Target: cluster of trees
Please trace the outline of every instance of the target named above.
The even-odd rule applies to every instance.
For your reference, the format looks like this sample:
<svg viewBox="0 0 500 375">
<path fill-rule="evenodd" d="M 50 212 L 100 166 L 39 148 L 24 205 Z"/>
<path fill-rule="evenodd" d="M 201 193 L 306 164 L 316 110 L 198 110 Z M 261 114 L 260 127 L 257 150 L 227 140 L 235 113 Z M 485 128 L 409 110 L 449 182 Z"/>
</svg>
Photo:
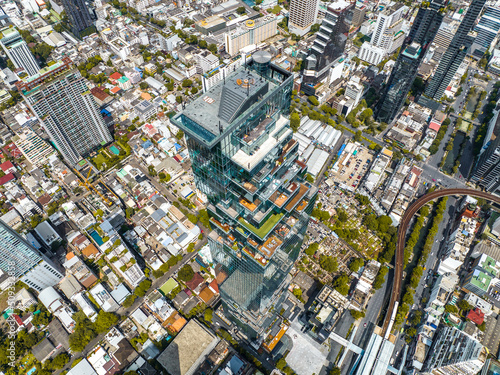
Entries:
<svg viewBox="0 0 500 375">
<path fill-rule="evenodd" d="M 285 359 L 286 358 L 280 358 L 276 363 L 276 368 L 281 371 L 287 375 L 291 375 L 294 374 L 293 370 L 289 367 Z"/>
<path fill-rule="evenodd" d="M 434 244 L 434 238 L 437 233 L 439 225 L 442 219 L 445 208 L 446 210 L 447 197 L 443 197 L 436 206 L 431 225 L 425 238 L 426 239 L 416 265 L 413 269 L 410 276 L 410 281 L 406 286 L 402 300 L 395 318 L 395 327 L 403 323 L 405 317 L 409 311 L 411 304 L 413 304 L 414 294 L 415 290 L 419 283 L 423 273 L 423 268 Z M 405 259 L 406 257 L 406 248 L 405 250 Z"/>
<path fill-rule="evenodd" d="M 19 357 L 23 355 L 44 338 L 44 334 L 42 331 L 36 330 L 34 332 L 30 333 L 23 329 L 24 330 L 19 331 L 15 339 L 15 355 Z M 9 352 L 10 340 L 7 340 L 7 338 L 2 331 L 0 335 L 0 370 L 5 371 L 10 368 L 9 364 L 11 361 L 8 357 L 10 356 Z"/>
<path fill-rule="evenodd" d="M 95 338 L 98 334 L 107 332 L 109 329 L 117 323 L 119 318 L 116 314 L 109 312 L 105 312 L 101 310 L 98 314 L 97 319 L 92 323 L 81 310 L 72 316 L 76 323 L 75 331 L 69 337 L 69 341 L 70 347 L 73 352 L 81 352 L 91 340 Z"/>
<path fill-rule="evenodd" d="M 338 269 L 338 263 L 337 258 L 335 258 L 329 255 L 321 255 L 319 262 L 321 268 L 327 272 L 331 272 L 329 273 L 336 272 Z"/>
<path fill-rule="evenodd" d="M 316 242 L 312 243 L 305 249 L 306 256 L 307 255 L 311 257 L 314 256 L 314 255 L 318 249 L 319 248 L 319 244 Z"/>
<path fill-rule="evenodd" d="M 322 210 L 318 208 L 314 208 L 311 215 L 315 218 L 319 220 L 324 223 L 326 223 L 330 220 L 331 216 L 329 212 L 327 211 Z"/>
<path fill-rule="evenodd" d="M 385 266 L 381 266 L 381 267 L 378 272 L 373 284 L 372 287 L 375 290 L 377 290 L 381 288 L 385 280 L 385 277 L 388 272 L 388 268 Z"/>
<path fill-rule="evenodd" d="M 443 138 L 447 131 L 448 127 L 451 122 L 450 118 L 446 118 L 443 122 L 432 144 L 429 148 L 429 151 L 431 155 L 436 153 Z"/>
<path fill-rule="evenodd" d="M 425 219 L 429 214 L 429 206 L 423 206 L 419 211 L 419 215 L 415 222 L 411 233 L 406 243 L 404 254 L 404 264 L 407 264 L 411 255 L 416 250 L 415 247 L 417 243 L 420 236 L 421 231 L 424 225 Z"/>
<path fill-rule="evenodd" d="M 364 263 L 363 259 L 359 258 L 354 258 L 350 263 L 348 267 L 351 272 L 357 272 L 362 266 L 363 268 Z"/>
<path fill-rule="evenodd" d="M 350 279 L 348 275 L 344 273 L 342 273 L 334 280 L 333 284 L 333 288 L 343 295 L 345 296 L 349 293 L 350 287 Z"/>
<path fill-rule="evenodd" d="M 86 63 L 82 63 L 77 66 L 77 68 L 82 76 L 86 78 L 90 79 L 91 77 L 88 72 L 96 66 L 101 62 L 102 62 L 102 58 L 98 55 L 89 58 Z M 94 76 L 94 79 L 96 79 L 96 76 Z"/>
<path fill-rule="evenodd" d="M 173 256 L 166 261 L 158 270 L 153 270 L 153 275 L 156 279 L 160 277 L 164 274 L 171 268 L 177 264 L 182 260 L 182 256 L 180 255 L 176 255 L 178 256 Z"/>
</svg>

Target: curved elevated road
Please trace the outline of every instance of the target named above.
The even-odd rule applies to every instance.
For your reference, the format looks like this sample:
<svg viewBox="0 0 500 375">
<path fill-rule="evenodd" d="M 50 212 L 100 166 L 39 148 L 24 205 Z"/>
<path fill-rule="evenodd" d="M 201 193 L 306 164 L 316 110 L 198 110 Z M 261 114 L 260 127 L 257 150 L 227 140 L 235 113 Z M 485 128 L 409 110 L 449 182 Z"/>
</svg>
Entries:
<svg viewBox="0 0 500 375">
<path fill-rule="evenodd" d="M 446 196 L 451 196 L 456 195 L 463 196 L 467 195 L 492 201 L 500 204 L 500 197 L 484 192 L 472 189 L 441 189 L 420 197 L 407 209 L 400 223 L 398 230 L 398 235 L 396 247 L 395 262 L 395 270 L 393 287 L 389 307 L 386 314 L 383 326 L 383 331 L 382 336 L 386 337 L 387 331 L 390 326 L 396 303 L 399 303 L 403 279 L 403 264 L 406 235 L 411 219 L 420 208 L 430 201 Z"/>
</svg>

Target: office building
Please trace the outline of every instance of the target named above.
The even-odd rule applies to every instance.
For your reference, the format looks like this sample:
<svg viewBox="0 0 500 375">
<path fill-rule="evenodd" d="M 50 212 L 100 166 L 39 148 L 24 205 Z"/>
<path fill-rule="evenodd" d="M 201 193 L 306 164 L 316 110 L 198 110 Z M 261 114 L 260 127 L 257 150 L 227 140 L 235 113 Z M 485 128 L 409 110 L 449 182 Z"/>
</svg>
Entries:
<svg viewBox="0 0 500 375">
<path fill-rule="evenodd" d="M 297 35 L 302 36 L 309 32 L 312 25 L 315 24 L 318 13 L 319 5 L 319 0 L 291 0 L 290 5 L 289 18 L 288 27 L 290 32 Z"/>
<path fill-rule="evenodd" d="M 377 65 L 380 64 L 386 55 L 385 49 L 380 47 L 375 46 L 368 42 L 364 42 L 361 47 L 358 53 L 358 57 L 363 61 L 365 61 L 373 65 Z"/>
<path fill-rule="evenodd" d="M 26 42 L 22 38 L 19 32 L 14 28 L 5 28 L 0 31 L 0 44 L 15 67 L 24 69 L 29 76 L 36 74 L 40 68 L 37 63 Z"/>
<path fill-rule="evenodd" d="M 207 236 L 224 309 L 250 339 L 261 338 L 265 330 L 274 320 L 281 309 L 290 280 L 288 274 L 298 256 L 318 189 L 302 179 L 307 168 L 298 158 L 298 143 L 293 139 L 288 119 L 282 115 L 288 114 L 293 83 L 293 74 L 270 63 L 271 55 L 260 50 L 247 60 L 247 64 L 237 69 L 218 82 L 171 119 L 173 124 L 184 131 L 190 155 L 196 186 L 209 199 L 208 209 L 214 230 Z"/>
<path fill-rule="evenodd" d="M 112 137 L 99 111 L 96 103 L 84 80 L 78 70 L 74 68 L 71 60 L 67 57 L 42 70 L 34 76 L 15 83 L 19 91 L 32 111 L 36 114 L 55 146 L 66 160 L 73 165 L 77 163 L 92 151 L 111 141 Z"/>
<path fill-rule="evenodd" d="M 20 280 L 30 287 L 38 291 L 57 284 L 64 276 L 36 249 L 17 233 L 2 221 L 0 221 L 0 270 L 4 272 L 9 276 L 14 277 L 15 281 Z"/>
<path fill-rule="evenodd" d="M 352 24 L 353 27 L 358 27 L 363 23 L 367 8 L 365 4 L 363 2 L 357 1 L 355 7 L 353 11 Z"/>
<path fill-rule="evenodd" d="M 301 89 L 307 95 L 315 95 L 315 86 L 327 76 L 330 69 L 337 59 L 343 55 L 352 18 L 353 12 L 354 4 L 344 0 L 339 0 L 328 5 L 326 15 L 322 22 L 308 57 L 306 58 Z"/>
<path fill-rule="evenodd" d="M 378 15 L 377 22 L 373 33 L 370 42 L 374 46 L 382 48 L 386 51 L 386 54 L 391 54 L 399 48 L 403 43 L 404 37 L 404 33 L 401 29 L 403 22 L 403 16 L 404 4 L 400 3 L 395 3 L 397 4 L 385 10 Z"/>
<path fill-rule="evenodd" d="M 428 7 L 420 7 L 409 34 L 402 46 L 399 54 L 388 81 L 381 99 L 376 109 L 375 115 L 378 121 L 389 123 L 393 121 L 405 101 L 417 74 L 418 68 L 427 51 L 428 47 L 434 38 L 441 24 L 443 17 L 439 10 L 442 6 L 441 0 L 437 0 L 430 3 Z"/>
<path fill-rule="evenodd" d="M 12 139 L 15 144 L 29 163 L 38 167 L 42 167 L 47 161 L 47 159 L 54 151 L 50 145 L 48 144 L 32 130 L 28 127 L 22 127 Z"/>
<path fill-rule="evenodd" d="M 457 374 L 470 375 L 475 375 L 480 371 L 486 360 L 487 356 L 487 349 L 478 341 L 464 332 L 452 326 L 441 324 L 435 334 L 432 346 L 424 365 L 424 373 L 444 375 L 453 375 Z"/>
<path fill-rule="evenodd" d="M 477 35 L 471 48 L 471 52 L 475 57 L 481 58 L 485 52 L 493 48 L 497 42 L 496 38 L 500 30 L 500 5 L 487 6 L 486 9 L 475 28 Z"/>
<path fill-rule="evenodd" d="M 86 5 L 84 0 L 62 0 L 62 4 L 68 18 L 72 33 L 78 38 L 84 35 L 86 30 L 87 32 L 93 25 L 89 10 Z"/>
<path fill-rule="evenodd" d="M 227 32 L 224 36 L 226 52 L 233 56 L 239 54 L 240 50 L 250 45 L 257 45 L 277 34 L 277 17 L 271 14 L 255 20 L 248 20 L 241 26 Z"/>
<path fill-rule="evenodd" d="M 473 0 L 467 11 L 444 55 L 440 60 L 439 64 L 431 80 L 425 90 L 425 98 L 422 98 L 422 105 L 432 106 L 431 101 L 440 101 L 443 96 L 446 89 L 450 83 L 458 69 L 462 63 L 464 58 L 470 49 L 474 39 L 469 34 L 473 27 L 478 16 L 481 12 L 486 0 Z"/>
</svg>

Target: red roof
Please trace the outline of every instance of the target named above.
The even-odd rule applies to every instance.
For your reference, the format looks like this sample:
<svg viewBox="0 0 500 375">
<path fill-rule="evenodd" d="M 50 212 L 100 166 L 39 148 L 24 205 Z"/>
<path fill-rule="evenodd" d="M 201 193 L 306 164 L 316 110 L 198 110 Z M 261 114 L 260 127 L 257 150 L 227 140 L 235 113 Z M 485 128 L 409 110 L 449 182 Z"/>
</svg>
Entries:
<svg viewBox="0 0 500 375">
<path fill-rule="evenodd" d="M 215 294 L 216 293 L 219 293 L 219 288 L 216 280 L 215 279 L 209 284 L 209 288 L 213 290 Z"/>
<path fill-rule="evenodd" d="M 9 153 L 9 154 L 15 158 L 22 156 L 22 154 L 21 152 L 13 142 L 11 142 L 11 143 L 4 147 L 4 150 Z"/>
<path fill-rule="evenodd" d="M 15 169 L 14 165 L 9 161 L 5 161 L 4 163 L 0 164 L 0 168 L 5 172 L 13 168 Z"/>
<path fill-rule="evenodd" d="M 195 273 L 192 279 L 188 282 L 186 282 L 187 287 L 192 290 L 196 289 L 203 281 L 204 283 L 204 279 L 199 273 Z"/>
<path fill-rule="evenodd" d="M 432 121 L 431 121 L 429 125 L 429 129 L 433 130 L 437 132 L 438 132 L 441 126 L 439 123 Z"/>
<path fill-rule="evenodd" d="M 485 314 L 478 308 L 477 307 L 472 310 L 471 309 L 466 317 L 477 325 L 479 325 L 483 323 Z"/>
<path fill-rule="evenodd" d="M 123 76 L 120 73 L 116 72 L 114 72 L 114 73 L 110 75 L 110 79 L 115 80 L 117 80 L 121 78 Z"/>
<path fill-rule="evenodd" d="M 10 181 L 14 179 L 15 179 L 15 177 L 13 173 L 9 173 L 0 178 L 0 186 L 1 186 Z"/>
<path fill-rule="evenodd" d="M 113 94 L 115 94 L 121 91 L 121 90 L 118 86 L 116 86 L 114 87 L 110 90 Z"/>
</svg>

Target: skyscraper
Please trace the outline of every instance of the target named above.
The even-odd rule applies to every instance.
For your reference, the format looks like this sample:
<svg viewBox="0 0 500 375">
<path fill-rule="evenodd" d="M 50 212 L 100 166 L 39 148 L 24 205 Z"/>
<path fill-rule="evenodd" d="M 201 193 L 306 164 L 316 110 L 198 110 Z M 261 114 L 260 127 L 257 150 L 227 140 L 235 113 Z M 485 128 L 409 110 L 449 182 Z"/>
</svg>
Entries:
<svg viewBox="0 0 500 375">
<path fill-rule="evenodd" d="M 91 18 L 90 13 L 86 5 L 84 0 L 62 0 L 62 3 L 68 17 L 72 33 L 77 37 L 81 36 L 82 32 L 93 26 Z"/>
<path fill-rule="evenodd" d="M 29 76 L 36 74 L 40 69 L 34 57 L 25 41 L 22 38 L 19 32 L 14 28 L 8 28 L 10 27 L 0 30 L 0 43 L 5 52 L 16 68 L 23 68 Z"/>
<path fill-rule="evenodd" d="M 326 13 L 309 54 L 305 61 L 303 77 L 303 83 L 301 90 L 307 95 L 314 95 L 315 91 L 314 86 L 326 77 L 332 64 L 343 54 L 353 14 L 354 4 L 344 0 L 338 0 L 328 5 Z"/>
<path fill-rule="evenodd" d="M 319 0 L 291 0 L 290 5 L 288 28 L 291 33 L 301 36 L 305 35 L 309 31 L 311 27 L 316 21 L 317 16 L 319 7 Z"/>
<path fill-rule="evenodd" d="M 93 150 L 107 143 L 112 141 L 112 137 L 99 112 L 98 107 L 84 80 L 77 69 L 73 67 L 72 60 L 67 57 L 49 67 L 43 69 L 36 75 L 15 84 L 30 108 L 40 120 L 43 127 L 56 147 L 67 161 L 74 165 Z"/>
<path fill-rule="evenodd" d="M 458 28 L 456 33 L 441 60 L 431 80 L 425 90 L 425 97 L 437 101 L 441 99 L 445 91 L 469 50 L 472 45 L 474 38 L 468 34 L 472 29 L 476 20 L 484 5 L 486 0 L 472 0 L 471 4 L 468 8 L 467 12 Z M 425 104 L 425 100 L 421 102 Z"/>
<path fill-rule="evenodd" d="M 213 230 L 208 238 L 224 308 L 250 338 L 260 337 L 279 312 L 290 281 L 288 274 L 298 256 L 318 189 L 302 179 L 307 168 L 298 158 L 298 143 L 293 139 L 288 119 L 283 116 L 289 110 L 293 80 L 292 74 L 270 63 L 271 55 L 266 52 L 256 52 L 247 64 L 235 70 L 172 118 L 172 122 L 184 131 L 191 159 L 196 186 L 209 200 L 208 209 Z"/>
<path fill-rule="evenodd" d="M 475 28 L 477 35 L 472 46 L 471 51 L 474 56 L 481 58 L 484 54 L 487 51 L 494 46 L 494 41 L 500 30 L 500 6 L 497 4 L 492 6 L 488 6 Z"/>
<path fill-rule="evenodd" d="M 39 252 L 23 238 L 2 221 L 0 219 L 0 270 L 6 273 L 10 276 L 22 281 L 35 290 L 40 291 L 50 286 L 56 285 L 64 276 Z"/>
<path fill-rule="evenodd" d="M 414 81 L 420 64 L 429 46 L 438 30 L 443 18 L 439 11 L 442 5 L 440 0 L 431 2 L 429 6 L 420 8 L 415 19 L 411 30 L 402 47 L 394 66 L 382 97 L 376 109 L 375 115 L 378 121 L 389 123 L 393 120 L 399 111 L 406 99 L 409 91 Z"/>
<path fill-rule="evenodd" d="M 432 374 L 449 375 L 459 374 L 470 375 L 475 375 L 480 371 L 486 360 L 488 352 L 484 346 L 478 341 L 464 332 L 452 326 L 441 324 L 433 338 L 433 343 L 424 365 L 424 372 Z"/>
</svg>

